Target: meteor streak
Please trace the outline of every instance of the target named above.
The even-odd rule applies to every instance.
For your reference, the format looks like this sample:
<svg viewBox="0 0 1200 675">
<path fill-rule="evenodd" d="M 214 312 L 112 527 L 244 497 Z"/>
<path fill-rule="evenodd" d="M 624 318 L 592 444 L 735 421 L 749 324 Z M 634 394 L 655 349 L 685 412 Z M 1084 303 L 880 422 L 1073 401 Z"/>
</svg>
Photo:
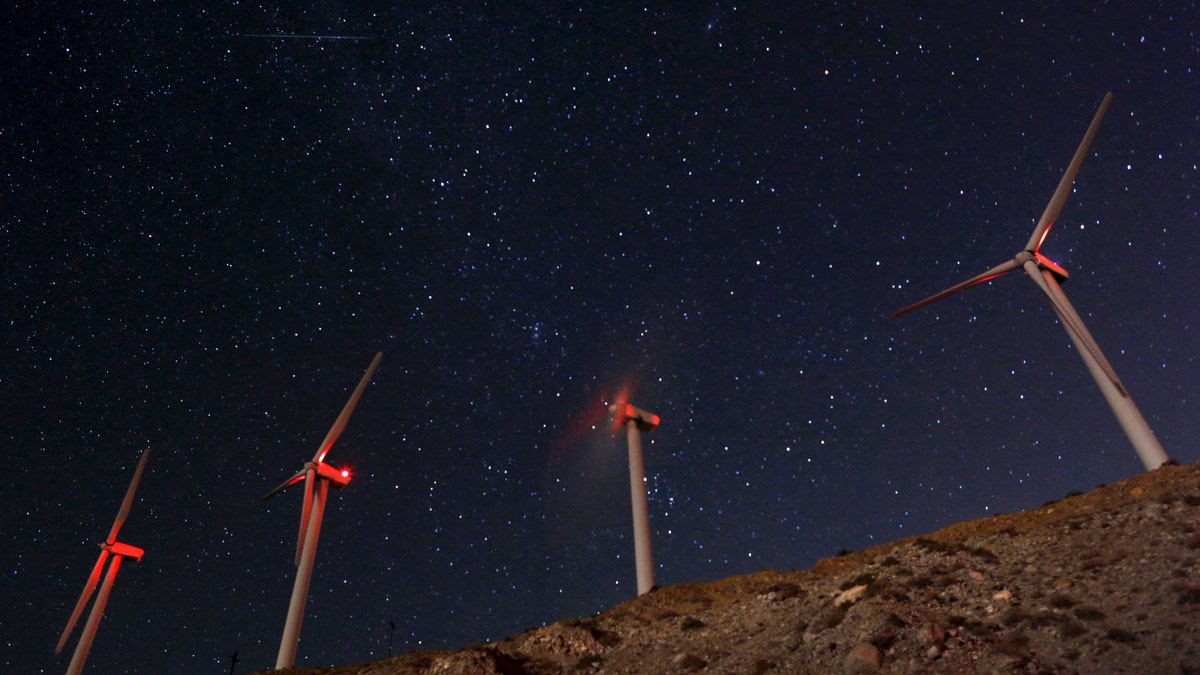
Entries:
<svg viewBox="0 0 1200 675">
<path fill-rule="evenodd" d="M 353 41 L 372 40 L 376 38 L 369 36 L 320 35 L 282 34 L 241 34 L 240 37 L 251 38 L 274 39 L 324 40 L 344 40 Z"/>
</svg>

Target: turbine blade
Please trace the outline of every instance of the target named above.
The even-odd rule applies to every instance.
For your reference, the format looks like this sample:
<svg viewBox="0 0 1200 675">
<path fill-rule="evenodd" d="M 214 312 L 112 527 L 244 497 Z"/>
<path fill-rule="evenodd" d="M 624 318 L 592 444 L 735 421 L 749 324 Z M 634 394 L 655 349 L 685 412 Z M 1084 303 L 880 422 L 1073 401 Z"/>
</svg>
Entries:
<svg viewBox="0 0 1200 675">
<path fill-rule="evenodd" d="M 99 556 L 62 634 L 55 649 L 55 653 L 61 653 L 73 629 L 96 588 L 109 553 L 108 548 L 102 548 Z"/>
<path fill-rule="evenodd" d="M 1043 291 L 1049 299 L 1054 310 L 1065 328 L 1088 353 L 1099 366 L 1105 375 L 1123 396 L 1128 396 L 1126 390 L 1094 339 L 1065 299 L 1061 288 L 1051 286 L 1053 272 L 1049 270 L 1044 274 L 1034 261 L 1029 261 L 1024 269 Z M 1047 279 L 1046 274 L 1050 274 L 1051 278 Z"/>
<path fill-rule="evenodd" d="M 127 490 L 114 523 L 106 540 L 106 543 L 111 546 L 116 540 L 117 535 L 127 517 L 130 510 L 134 495 L 139 482 L 146 462 L 148 457 L 149 447 L 142 454 L 138 464 L 133 478 Z"/>
<path fill-rule="evenodd" d="M 382 357 L 382 352 L 378 352 L 358 384 L 355 390 L 315 454 L 312 461 L 316 463 L 321 463 L 329 450 L 343 431 L 358 401 Z"/>
<path fill-rule="evenodd" d="M 1010 260 L 993 268 L 984 273 L 960 283 L 891 314 L 894 319 L 910 312 L 972 287 L 986 282 L 1015 270 L 1018 266 L 1015 260 Z"/>
<path fill-rule="evenodd" d="M 305 479 L 307 475 L 307 469 L 304 469 L 288 479 L 272 490 L 264 496 L 264 500 L 269 500 L 287 488 Z"/>
<path fill-rule="evenodd" d="M 312 515 L 312 500 L 315 478 L 315 469 L 308 469 L 307 474 L 305 487 L 304 500 L 302 506 L 302 513 L 300 521 L 295 558 L 296 565 L 299 566 L 302 550 L 304 546 L 305 540 L 310 519 Z"/>
<path fill-rule="evenodd" d="M 1038 222 L 1025 250 L 1036 252 L 1046 237 L 1050 228 L 1061 212 L 1081 164 L 1099 127 L 1102 119 L 1111 100 L 1111 91 L 1104 97 L 1086 133 L 1052 197 Z"/>
</svg>

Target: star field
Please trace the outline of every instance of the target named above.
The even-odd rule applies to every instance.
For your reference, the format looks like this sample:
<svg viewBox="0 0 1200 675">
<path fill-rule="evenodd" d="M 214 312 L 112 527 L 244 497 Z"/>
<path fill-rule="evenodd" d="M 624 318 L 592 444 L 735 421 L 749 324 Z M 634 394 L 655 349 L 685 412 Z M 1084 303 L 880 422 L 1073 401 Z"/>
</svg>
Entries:
<svg viewBox="0 0 1200 675">
<path fill-rule="evenodd" d="M 63 672 L 70 657 L 52 652 L 144 447 L 152 452 L 121 539 L 147 553 L 122 567 L 85 672 L 204 673 L 268 669 L 274 662 L 291 590 L 300 490 L 261 500 L 312 455 L 376 351 L 385 357 L 327 462 L 352 469 L 350 485 L 329 495 L 296 665 L 358 663 L 413 649 L 455 648 L 606 610 L 636 593 L 625 440 L 610 434 L 604 406 L 623 386 L 663 424 L 643 438 L 657 583 L 704 582 L 767 568 L 784 570 L 965 520 L 1026 509 L 1143 469 L 1044 297 L 1018 272 L 898 319 L 889 313 L 1007 260 L 1024 245 L 1106 91 L 1114 98 L 1043 252 L 1072 273 L 1064 288 L 1169 455 L 1184 464 L 1199 460 L 1196 300 L 1200 81 L 1195 65 L 1200 8 L 875 8 L 858 3 L 761 9 L 721 2 L 569 8 L 521 2 L 495 7 L 447 4 L 193 7 L 172 3 L 73 10 L 24 4 L 15 8 L 0 99 L 3 438 L 11 480 L 5 498 L 0 665 L 6 672 Z"/>
</svg>

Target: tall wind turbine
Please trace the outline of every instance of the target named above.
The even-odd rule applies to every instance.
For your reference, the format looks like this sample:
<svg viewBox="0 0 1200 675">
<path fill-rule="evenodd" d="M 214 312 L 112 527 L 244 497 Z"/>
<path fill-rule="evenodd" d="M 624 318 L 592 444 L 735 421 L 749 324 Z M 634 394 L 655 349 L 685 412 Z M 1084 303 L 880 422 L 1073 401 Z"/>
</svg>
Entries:
<svg viewBox="0 0 1200 675">
<path fill-rule="evenodd" d="M 640 433 L 652 431 L 660 422 L 660 417 L 627 403 L 626 394 L 622 393 L 609 409 L 613 416 L 613 431 L 623 426 L 627 429 L 631 496 L 634 536 L 636 576 L 639 596 L 651 590 L 654 585 L 654 575 L 648 514 L 648 502 Z"/>
<path fill-rule="evenodd" d="M 60 653 L 86 605 L 95 591 L 105 564 L 111 555 L 111 562 L 72 658 L 67 671 L 67 675 L 78 675 L 82 670 L 96 633 L 114 582 L 123 559 L 128 558 L 136 562 L 142 558 L 144 550 L 116 541 L 117 536 L 127 517 L 149 453 L 148 447 L 143 452 L 109 534 L 101 547 L 101 551 L 79 599 L 57 644 L 55 652 Z"/>
<path fill-rule="evenodd" d="M 1076 175 L 1111 100 L 1111 92 L 1105 96 L 1076 152 L 1024 249 L 1013 258 L 979 275 L 918 302 L 893 314 L 897 317 L 1017 269 L 1023 270 L 1047 296 L 1056 314 L 1126 433 L 1147 470 L 1156 469 L 1169 459 L 1113 369 L 1079 316 L 1061 289 L 1060 284 L 1068 279 L 1068 272 L 1039 252 L 1049 230 L 1061 212 Z"/>
<path fill-rule="evenodd" d="M 352 395 L 318 449 L 312 460 L 305 463 L 303 469 L 267 494 L 263 499 L 269 499 L 292 485 L 304 481 L 305 485 L 295 562 L 298 568 L 275 669 L 290 668 L 294 665 L 303 615 L 308 593 L 329 485 L 339 489 L 346 486 L 350 479 L 349 471 L 332 467 L 323 461 L 330 449 L 342 432 L 382 357 L 382 352 L 376 354 Z"/>
</svg>

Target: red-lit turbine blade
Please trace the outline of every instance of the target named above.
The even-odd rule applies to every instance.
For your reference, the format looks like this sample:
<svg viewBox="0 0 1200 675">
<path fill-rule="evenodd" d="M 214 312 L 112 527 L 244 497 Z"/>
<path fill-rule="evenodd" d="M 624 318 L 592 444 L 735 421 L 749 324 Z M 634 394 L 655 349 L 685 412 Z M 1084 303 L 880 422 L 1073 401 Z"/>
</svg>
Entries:
<svg viewBox="0 0 1200 675">
<path fill-rule="evenodd" d="M 264 500 L 270 499 L 289 487 L 305 479 L 307 475 L 307 469 L 306 469 L 299 472 L 273 489 L 264 496 Z"/>
<path fill-rule="evenodd" d="M 315 470 L 310 468 L 306 472 L 305 490 L 296 549 L 295 562 L 298 567 L 300 563 L 302 549 L 303 549 L 312 509 L 312 499 L 315 480 Z"/>
<path fill-rule="evenodd" d="M 322 462 L 330 449 L 342 432 L 366 386 L 369 382 L 382 357 L 382 352 L 378 352 L 358 384 L 354 392 L 320 446 L 312 461 L 316 463 Z"/>
<path fill-rule="evenodd" d="M 60 653 L 73 629 L 96 588 L 109 552 L 108 548 L 103 548 L 81 594 L 55 649 L 55 653 Z"/>
<path fill-rule="evenodd" d="M 106 543 L 111 546 L 116 540 L 117 535 L 120 529 L 127 517 L 130 510 L 133 498 L 148 457 L 149 447 L 142 454 L 137 467 L 133 478 L 127 490 L 114 523 L 106 540 Z"/>
<path fill-rule="evenodd" d="M 984 283 L 1015 270 L 1018 266 L 1015 260 L 1010 260 L 989 270 L 982 274 L 960 283 L 896 312 L 890 315 L 894 318 L 898 317 L 974 286 Z"/>
<path fill-rule="evenodd" d="M 1025 266 L 1026 272 L 1038 285 L 1049 299 L 1056 314 L 1064 326 L 1088 352 L 1110 381 L 1123 396 L 1129 396 L 1118 377 L 1090 333 L 1067 304 L 1061 289 L 1056 284 L 1051 288 L 1051 281 L 1044 276 L 1042 271 L 1033 260 Z M 1052 275 L 1052 271 L 1046 270 Z"/>
<path fill-rule="evenodd" d="M 1064 174 L 1057 188 L 1037 224 L 1033 233 L 1026 246 L 1026 250 L 1035 252 L 1039 249 L 1046 237 L 1050 228 L 1061 212 L 1082 162 L 1097 131 L 1111 99 L 1111 91 L 1105 96 L 1076 152 Z"/>
</svg>

